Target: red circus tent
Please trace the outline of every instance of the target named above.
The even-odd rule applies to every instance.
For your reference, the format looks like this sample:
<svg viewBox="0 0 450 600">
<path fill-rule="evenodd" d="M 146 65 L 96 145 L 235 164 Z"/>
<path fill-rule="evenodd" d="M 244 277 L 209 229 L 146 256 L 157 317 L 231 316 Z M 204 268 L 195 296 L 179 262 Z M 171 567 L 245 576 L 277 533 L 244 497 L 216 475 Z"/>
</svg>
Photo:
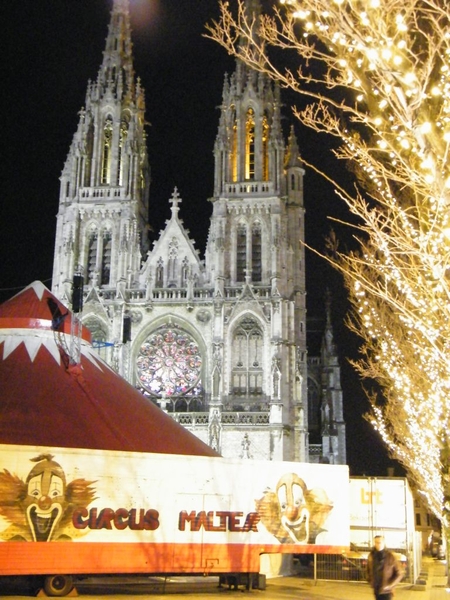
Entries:
<svg viewBox="0 0 450 600">
<path fill-rule="evenodd" d="M 70 361 L 67 350 L 70 346 L 71 314 L 41 282 L 35 282 L 14 297 L 0 305 L 0 443 L 9 444 L 97 449 L 191 455 L 219 456 L 216 452 L 180 425 L 136 390 L 101 360 L 92 348 L 88 330 L 82 327 L 80 360 L 75 364 Z"/>
</svg>

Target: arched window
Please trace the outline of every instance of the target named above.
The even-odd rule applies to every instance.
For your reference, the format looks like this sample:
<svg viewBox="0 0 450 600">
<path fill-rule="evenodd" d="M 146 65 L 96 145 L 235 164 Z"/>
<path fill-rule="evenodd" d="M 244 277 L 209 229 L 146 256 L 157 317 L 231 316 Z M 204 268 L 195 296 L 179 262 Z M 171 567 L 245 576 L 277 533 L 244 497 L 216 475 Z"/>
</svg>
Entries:
<svg viewBox="0 0 450 600">
<path fill-rule="evenodd" d="M 107 231 L 103 235 L 102 253 L 101 270 L 101 285 L 108 285 L 110 281 L 111 257 L 111 242 L 112 244 L 111 236 L 111 232 Z"/>
<path fill-rule="evenodd" d="M 321 440 L 320 435 L 321 417 L 320 413 L 321 399 L 320 386 L 316 378 L 308 377 L 308 428 L 310 432 L 311 443 L 319 443 Z"/>
<path fill-rule="evenodd" d="M 97 231 L 94 230 L 89 233 L 87 248 L 87 258 L 86 271 L 88 274 L 90 280 L 93 274 L 97 267 L 97 254 L 98 238 Z"/>
<path fill-rule="evenodd" d="M 247 397 L 253 397 L 262 395 L 263 389 L 263 334 L 261 328 L 256 319 L 249 317 L 245 317 L 239 324 L 234 333 L 232 344 L 231 357 L 232 355 L 231 391 L 234 396 Z"/>
<path fill-rule="evenodd" d="M 103 136 L 103 148 L 101 170 L 101 184 L 106 185 L 111 184 L 111 169 L 112 147 L 112 140 L 113 126 L 112 117 L 108 116 L 105 121 Z"/>
<path fill-rule="evenodd" d="M 188 405 L 185 399 L 179 399 L 174 402 L 174 412 L 179 413 L 183 413 L 188 411 Z"/>
<path fill-rule="evenodd" d="M 245 225 L 239 225 L 237 229 L 236 252 L 236 282 L 244 282 L 247 268 L 247 233 Z"/>
<path fill-rule="evenodd" d="M 176 237 L 173 237 L 169 243 L 168 253 L 167 276 L 167 282 L 174 285 L 176 284 L 179 266 L 178 265 L 179 242 Z"/>
<path fill-rule="evenodd" d="M 261 232 L 261 228 L 259 222 L 253 226 L 252 231 L 252 264 L 251 277 L 253 282 L 262 282 L 262 251 Z"/>
<path fill-rule="evenodd" d="M 163 287 L 164 283 L 164 269 L 163 262 L 162 258 L 160 258 L 157 265 L 155 275 L 155 287 Z"/>
<path fill-rule="evenodd" d="M 187 258 L 186 256 L 183 260 L 181 272 L 181 286 L 184 287 L 187 285 L 189 272 L 189 263 Z"/>
<path fill-rule="evenodd" d="M 117 185 L 123 185 L 124 169 L 124 153 L 128 132 L 128 124 L 126 120 L 122 120 L 120 130 L 119 137 L 118 160 Z"/>
<path fill-rule="evenodd" d="M 86 155 L 84 173 L 84 179 L 83 186 L 89 186 L 91 181 L 92 158 L 93 154 L 94 134 L 94 126 L 92 122 L 90 122 L 87 133 L 86 138 Z"/>
<path fill-rule="evenodd" d="M 263 181 L 269 181 L 269 137 L 270 131 L 268 119 L 266 114 L 264 114 L 262 126 L 262 169 Z"/>
<path fill-rule="evenodd" d="M 97 317 L 91 316 L 86 319 L 83 319 L 83 325 L 91 332 L 92 340 L 92 345 L 97 351 L 101 357 L 105 360 L 107 359 L 107 330 L 105 325 Z"/>
<path fill-rule="evenodd" d="M 232 113 L 232 128 L 231 151 L 231 176 L 232 182 L 236 182 L 238 179 L 238 136 L 237 127 L 236 112 L 233 106 Z"/>
<path fill-rule="evenodd" d="M 246 123 L 245 157 L 245 179 L 250 180 L 254 180 L 255 176 L 255 120 L 253 108 L 249 108 L 247 112 Z"/>
</svg>

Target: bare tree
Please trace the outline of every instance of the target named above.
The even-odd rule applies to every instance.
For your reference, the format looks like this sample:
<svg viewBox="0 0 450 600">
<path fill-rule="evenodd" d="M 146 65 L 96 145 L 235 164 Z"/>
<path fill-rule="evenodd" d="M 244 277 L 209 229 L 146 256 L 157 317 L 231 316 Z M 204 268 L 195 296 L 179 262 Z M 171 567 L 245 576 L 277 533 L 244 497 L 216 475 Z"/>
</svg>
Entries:
<svg viewBox="0 0 450 600">
<path fill-rule="evenodd" d="M 401 461 L 439 519 L 443 517 L 445 479 L 448 475 L 448 463 L 442 464 L 442 448 L 447 449 L 450 414 L 450 165 L 449 161 L 450 125 L 450 27 L 447 0 L 279 0 L 269 14 L 262 14 L 259 1 L 220 2 L 221 18 L 208 26 L 208 35 L 234 56 L 305 98 L 305 108 L 293 110 L 303 125 L 337 140 L 336 157 L 349 165 L 355 176 L 355 188 L 346 190 L 316 166 L 303 161 L 333 183 L 337 194 L 349 209 L 359 251 L 346 254 L 331 238 L 327 259 L 343 274 L 352 306 L 348 324 L 363 339 L 362 359 L 353 363 L 363 378 L 376 381 L 383 393 L 369 392 L 372 409 L 367 417 L 385 441 L 393 457 Z"/>
</svg>

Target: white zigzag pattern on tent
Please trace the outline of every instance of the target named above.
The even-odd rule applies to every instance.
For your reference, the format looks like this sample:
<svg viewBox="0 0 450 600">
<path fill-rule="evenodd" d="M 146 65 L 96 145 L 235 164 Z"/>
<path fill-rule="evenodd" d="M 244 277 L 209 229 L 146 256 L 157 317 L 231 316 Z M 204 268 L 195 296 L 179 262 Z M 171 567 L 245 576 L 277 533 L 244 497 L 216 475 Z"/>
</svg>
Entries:
<svg viewBox="0 0 450 600">
<path fill-rule="evenodd" d="M 5 360 L 23 343 L 25 346 L 31 362 L 33 363 L 40 349 L 43 345 L 58 365 L 61 365 L 61 355 L 57 344 L 53 336 L 50 332 L 46 332 L 45 338 L 42 334 L 42 331 L 34 335 L 28 329 L 26 335 L 19 333 L 19 330 L 12 330 L 15 332 L 8 335 L 0 334 L 0 344 L 3 344 L 3 352 L 2 359 Z M 90 346 L 82 345 L 81 350 L 82 356 L 88 360 L 97 368 L 102 371 L 106 368 L 113 372 L 111 368 L 100 358 Z"/>
</svg>

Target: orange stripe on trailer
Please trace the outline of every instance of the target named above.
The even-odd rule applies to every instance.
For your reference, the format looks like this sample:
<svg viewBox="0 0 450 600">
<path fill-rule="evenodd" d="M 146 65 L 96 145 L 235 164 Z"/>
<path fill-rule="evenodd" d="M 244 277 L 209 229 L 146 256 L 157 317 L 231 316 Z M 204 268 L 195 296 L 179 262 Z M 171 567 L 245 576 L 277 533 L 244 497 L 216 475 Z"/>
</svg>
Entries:
<svg viewBox="0 0 450 600">
<path fill-rule="evenodd" d="M 134 573 L 169 573 L 212 574 L 232 572 L 260 572 L 260 554 L 285 553 L 336 553 L 337 547 L 314 545 L 297 546 L 291 545 L 216 544 L 137 543 L 43 542 L 2 542 L 0 546 L 0 575 L 46 574 L 90 574 L 113 573 L 119 574 Z M 342 552 L 347 549 L 342 547 Z"/>
<path fill-rule="evenodd" d="M 174 573 L 209 574 L 229 572 L 259 572 L 260 564 L 260 549 L 258 545 L 240 544 L 221 545 L 217 544 L 174 544 L 118 543 L 54 542 L 47 543 L 33 542 L 2 542 L 0 546 L 0 574 L 5 575 L 44 574 L 89 574 L 112 573 L 118 574 L 135 573 Z"/>
</svg>

